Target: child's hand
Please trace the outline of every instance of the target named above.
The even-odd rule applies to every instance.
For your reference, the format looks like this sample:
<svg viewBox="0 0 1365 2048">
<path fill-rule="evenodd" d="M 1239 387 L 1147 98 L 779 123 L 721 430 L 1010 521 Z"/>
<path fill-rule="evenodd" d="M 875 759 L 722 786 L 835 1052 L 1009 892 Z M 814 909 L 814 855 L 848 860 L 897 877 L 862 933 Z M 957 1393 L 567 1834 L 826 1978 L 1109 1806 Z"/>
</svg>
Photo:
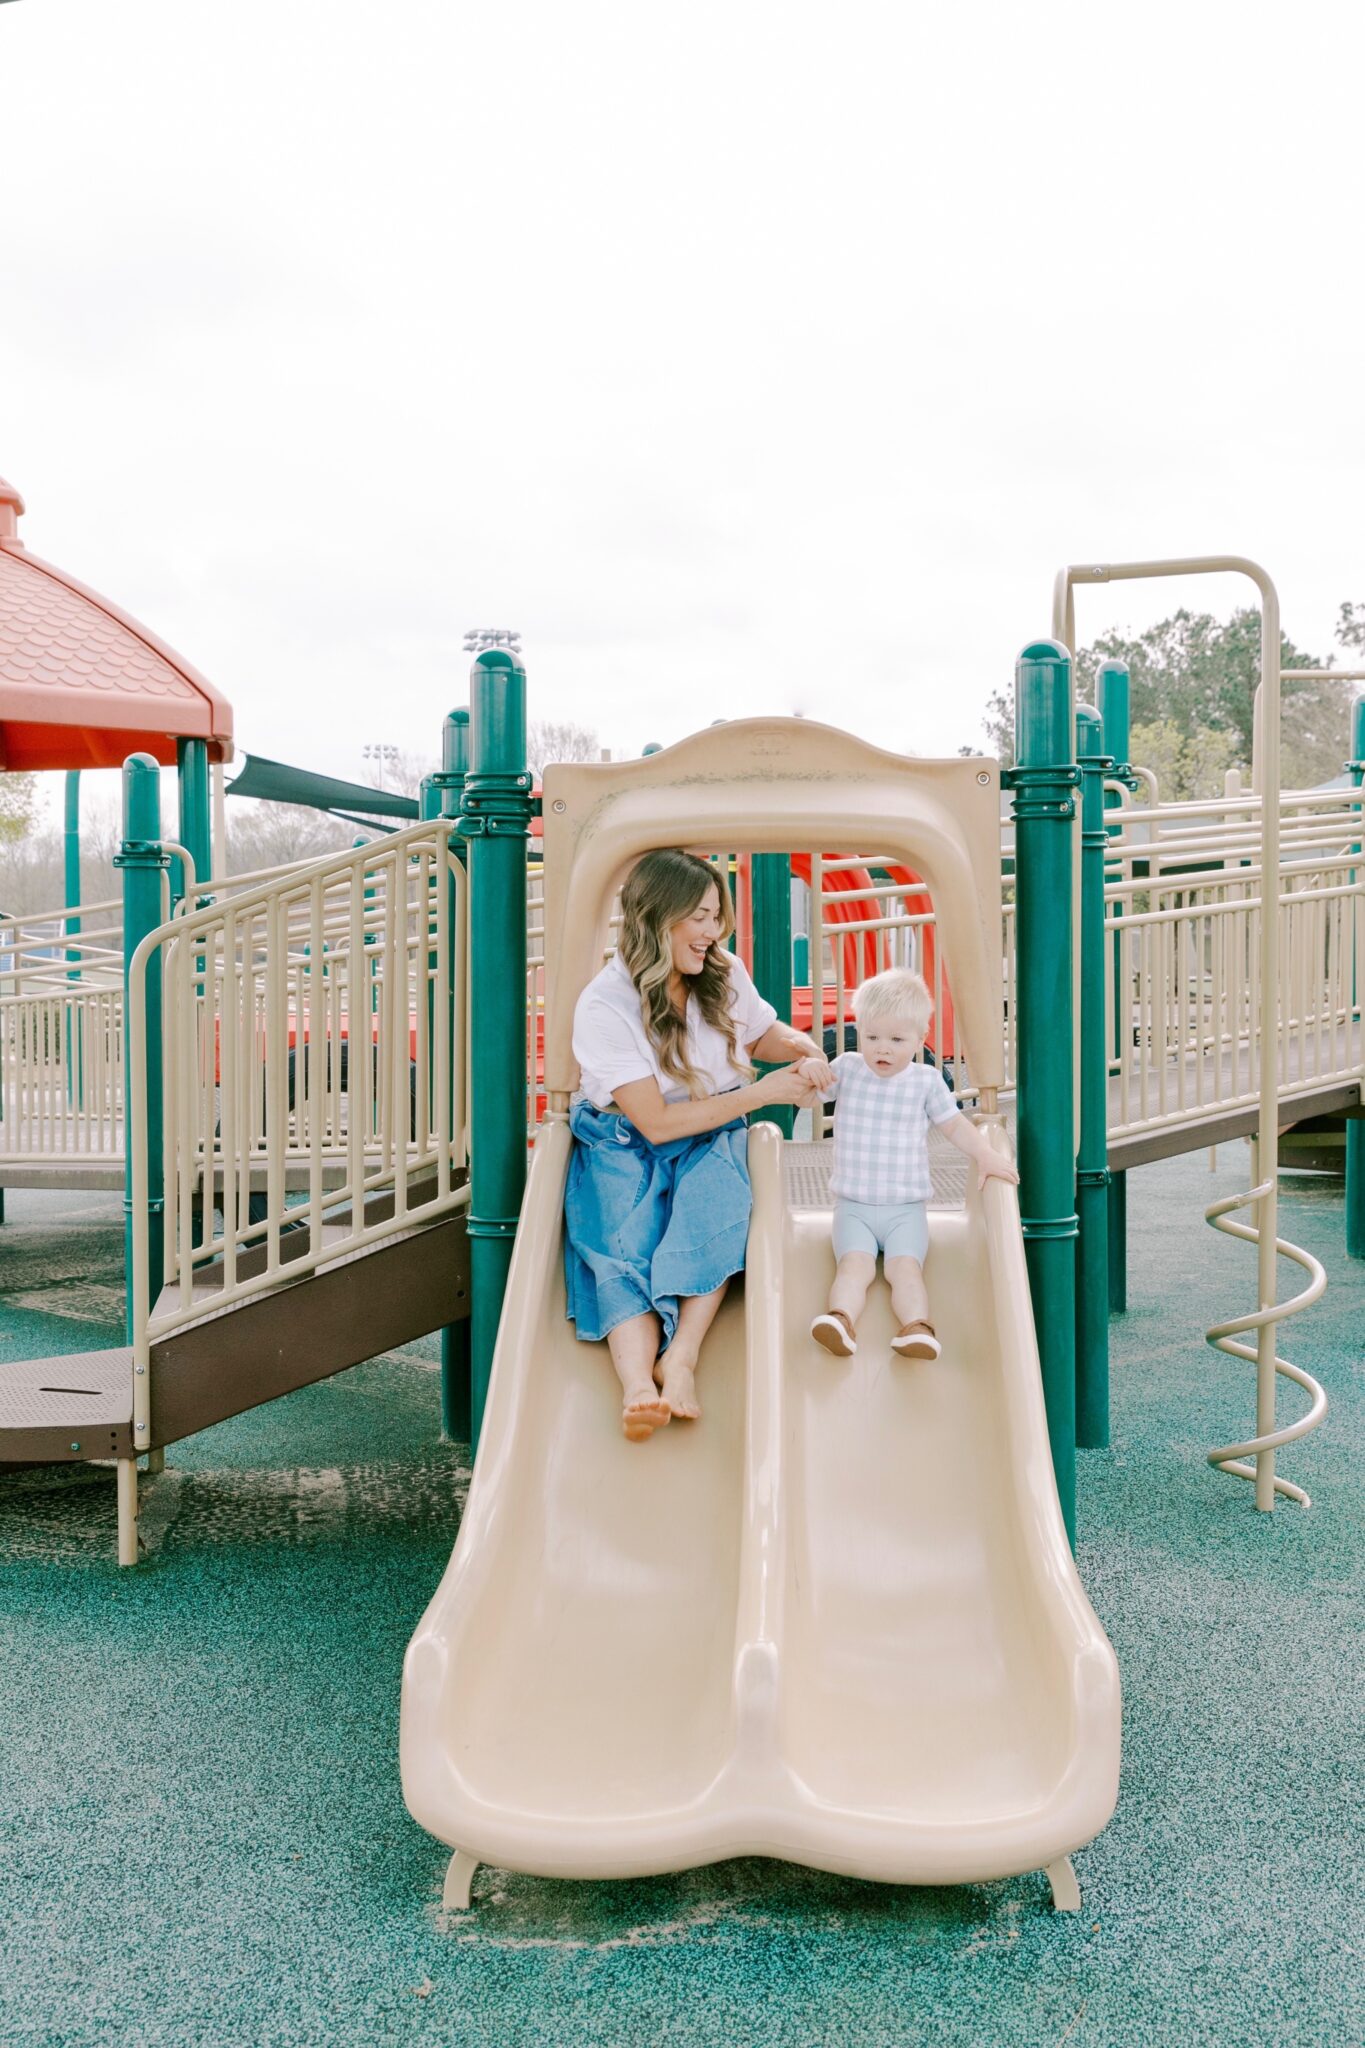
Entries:
<svg viewBox="0 0 1365 2048">
<path fill-rule="evenodd" d="M 977 1155 L 978 1179 L 978 1190 L 983 1189 L 989 1177 L 998 1177 L 1016 1185 L 1019 1180 L 1018 1170 L 1009 1158 L 990 1149 Z"/>
<path fill-rule="evenodd" d="M 794 1064 L 772 1070 L 755 1085 L 755 1092 L 759 1101 L 765 1105 L 787 1105 L 805 1108 L 814 1106 L 817 1096 L 811 1084 Z"/>
<path fill-rule="evenodd" d="M 830 1063 L 822 1057 L 808 1056 L 796 1063 L 796 1071 L 813 1087 L 822 1093 L 833 1087 L 834 1077 Z"/>
</svg>

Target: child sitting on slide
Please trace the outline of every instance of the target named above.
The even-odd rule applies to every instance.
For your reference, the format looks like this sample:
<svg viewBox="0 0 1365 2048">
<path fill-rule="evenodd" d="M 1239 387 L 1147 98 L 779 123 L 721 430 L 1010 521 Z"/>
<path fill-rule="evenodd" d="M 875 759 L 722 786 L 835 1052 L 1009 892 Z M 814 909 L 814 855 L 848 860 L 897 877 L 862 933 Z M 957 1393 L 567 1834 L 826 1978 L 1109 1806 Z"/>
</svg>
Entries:
<svg viewBox="0 0 1365 2048">
<path fill-rule="evenodd" d="M 928 1298 L 922 1270 L 929 1243 L 927 1205 L 932 1192 L 928 1155 L 928 1124 L 936 1124 L 955 1147 L 976 1161 L 980 1186 L 992 1174 L 1017 1183 L 1017 1170 L 961 1112 L 937 1068 L 917 1061 L 934 1008 L 924 979 L 908 970 L 890 970 L 863 982 L 853 999 L 860 1048 L 829 1061 L 807 1058 L 797 1068 L 829 1100 L 837 1100 L 831 1189 L 835 1197 L 833 1237 L 837 1268 L 826 1311 L 814 1319 L 810 1335 L 837 1358 L 857 1352 L 856 1330 L 881 1251 L 899 1328 L 891 1349 L 910 1358 L 937 1358 L 942 1346 L 928 1318 Z"/>
</svg>

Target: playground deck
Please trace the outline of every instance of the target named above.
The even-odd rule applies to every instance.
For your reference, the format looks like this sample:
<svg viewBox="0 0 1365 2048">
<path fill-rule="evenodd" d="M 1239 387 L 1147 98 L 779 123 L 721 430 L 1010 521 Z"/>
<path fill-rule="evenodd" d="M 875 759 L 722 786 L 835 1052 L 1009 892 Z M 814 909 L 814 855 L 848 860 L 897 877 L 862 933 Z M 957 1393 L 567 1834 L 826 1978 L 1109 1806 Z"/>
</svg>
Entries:
<svg viewBox="0 0 1365 2048">
<path fill-rule="evenodd" d="M 1285 1222 L 1331 1269 L 1328 1296 L 1295 1324 L 1295 1352 L 1327 1385 L 1333 1406 L 1324 1429 L 1282 1455 L 1316 1505 L 1256 1516 L 1248 1487 L 1206 1469 L 1201 1453 L 1244 1421 L 1251 1372 L 1206 1351 L 1201 1329 L 1245 1297 L 1245 1257 L 1202 1227 L 1205 1201 L 1245 1185 L 1246 1151 L 1230 1145 L 1211 1174 L 1201 1153 L 1151 1166 L 1130 1182 L 1130 1314 L 1113 1322 L 1115 1447 L 1079 1457 L 1080 1570 L 1119 1656 L 1125 1688 L 1124 1781 L 1115 1820 L 1077 1859 L 1085 1910 L 1054 1917 L 1041 1874 L 963 1889 L 901 1891 L 754 1860 L 641 1882 L 580 1885 L 481 1871 L 471 1914 L 440 1913 L 444 1853 L 404 1812 L 396 1762 L 399 1660 L 445 1562 L 468 1478 L 466 1450 L 439 1442 L 436 1343 L 427 1339 L 176 1446 L 143 1514 L 148 1564 L 122 1576 L 113 1562 L 114 1473 L 81 1465 L 0 1475 L 0 1686 L 10 1790 L 0 1817 L 0 1905 L 8 1932 L 0 2031 L 7 2048 L 385 2043 L 542 2048 L 632 2048 L 664 2039 L 701 2048 L 1040 2048 L 1236 2047 L 1351 2048 L 1365 2042 L 1365 1882 L 1360 1863 L 1358 1646 L 1365 1623 L 1364 1268 L 1343 1258 L 1340 1183 L 1284 1181 Z M 120 1342 L 122 1219 L 117 1199 L 12 1195 L 0 1283 L 0 1357 L 79 1351 Z"/>
<path fill-rule="evenodd" d="M 1134 1078 L 1110 1077 L 1108 1106 L 1109 1164 L 1114 1170 L 1124 1169 L 1253 1133 L 1258 1121 L 1255 1047 L 1244 1043 L 1175 1058 Z M 1359 1020 L 1300 1034 L 1290 1027 L 1280 1051 L 1279 1087 L 1285 1124 L 1360 1106 L 1358 1070 L 1362 1057 L 1362 1026 Z"/>
</svg>

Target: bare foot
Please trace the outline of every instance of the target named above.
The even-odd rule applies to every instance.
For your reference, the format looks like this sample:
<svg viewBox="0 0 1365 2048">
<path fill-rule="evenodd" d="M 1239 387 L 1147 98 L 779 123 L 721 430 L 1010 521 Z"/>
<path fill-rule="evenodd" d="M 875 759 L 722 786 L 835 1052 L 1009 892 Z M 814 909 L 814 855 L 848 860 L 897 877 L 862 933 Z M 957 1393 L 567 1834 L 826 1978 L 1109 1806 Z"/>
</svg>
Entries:
<svg viewBox="0 0 1365 2048">
<path fill-rule="evenodd" d="M 701 1411 L 695 1390 L 694 1365 L 668 1353 L 661 1361 L 658 1369 L 661 1398 L 672 1415 L 681 1419 L 700 1419 Z"/>
<path fill-rule="evenodd" d="M 630 1441 L 642 1441 L 648 1438 L 655 1430 L 668 1424 L 671 1412 L 667 1403 L 651 1382 L 643 1382 L 626 1395 L 623 1408 L 622 1425 L 624 1436 Z"/>
</svg>

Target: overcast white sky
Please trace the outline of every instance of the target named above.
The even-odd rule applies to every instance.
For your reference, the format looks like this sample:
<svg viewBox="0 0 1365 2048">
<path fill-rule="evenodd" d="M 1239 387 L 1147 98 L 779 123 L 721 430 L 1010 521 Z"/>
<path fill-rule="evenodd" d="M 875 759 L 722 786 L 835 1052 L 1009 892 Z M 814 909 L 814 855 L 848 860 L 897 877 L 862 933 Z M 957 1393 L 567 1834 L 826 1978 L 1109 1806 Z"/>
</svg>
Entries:
<svg viewBox="0 0 1365 2048">
<path fill-rule="evenodd" d="M 366 739 L 433 751 L 444 711 L 464 698 L 463 629 L 508 623 L 523 630 L 534 714 L 589 723 L 615 751 L 672 739 L 716 717 L 797 709 L 918 753 L 980 742 L 980 711 L 1026 639 L 1047 629 L 1051 576 L 1063 561 L 1228 550 L 1260 557 L 1279 581 L 1287 631 L 1326 655 L 1339 602 L 1363 598 L 1362 9 L 1153 0 L 962 4 L 603 0 L 233 0 L 22 0 L 1 7 L 0 469 L 26 494 L 23 538 L 155 627 L 232 698 L 240 748 L 356 775 Z M 1187 597 L 1225 613 L 1246 591 L 1224 582 L 1081 593 L 1079 633 L 1150 622 Z"/>
</svg>

